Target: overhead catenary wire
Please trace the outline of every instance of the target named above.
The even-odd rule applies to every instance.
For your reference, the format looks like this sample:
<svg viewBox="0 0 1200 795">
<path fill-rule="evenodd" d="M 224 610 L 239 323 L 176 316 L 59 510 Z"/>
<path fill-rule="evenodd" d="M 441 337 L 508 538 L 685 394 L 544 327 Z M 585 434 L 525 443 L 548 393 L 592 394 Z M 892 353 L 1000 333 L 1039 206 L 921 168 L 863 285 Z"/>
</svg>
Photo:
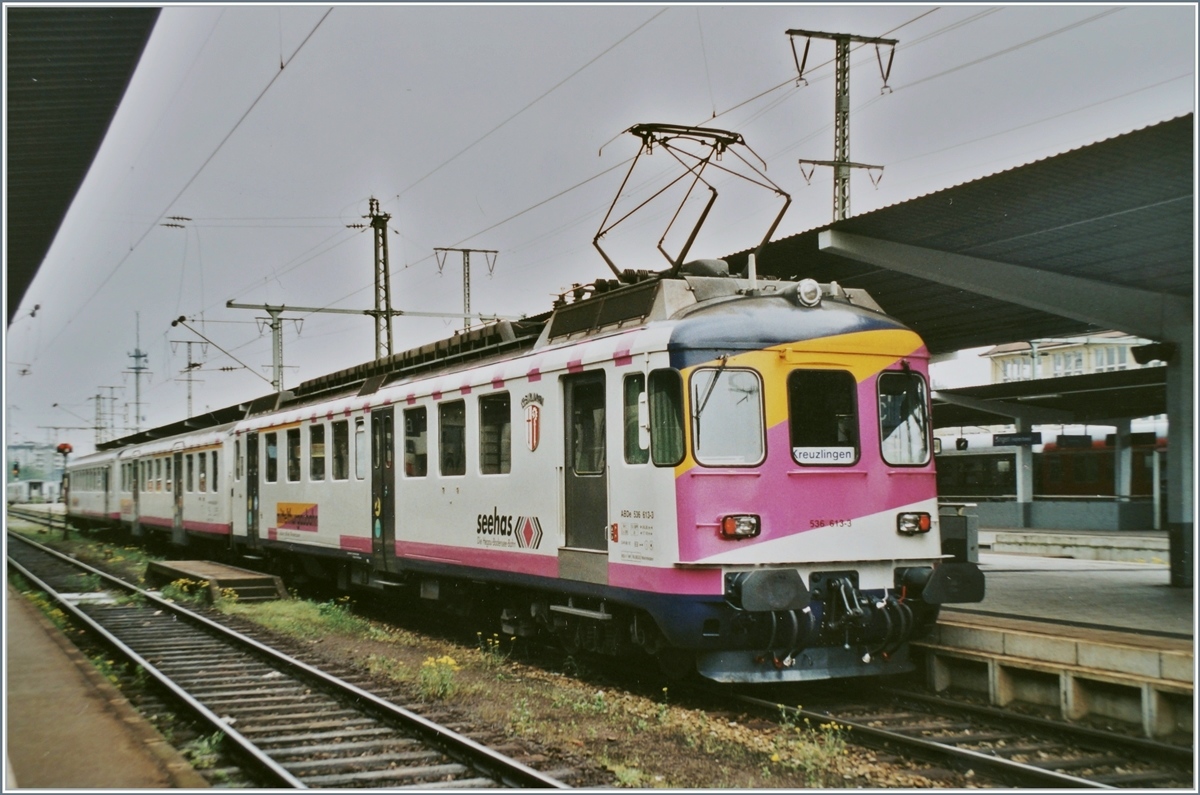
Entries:
<svg viewBox="0 0 1200 795">
<path fill-rule="evenodd" d="M 567 195 L 615 170 L 619 169 L 630 162 L 630 157 L 621 162 L 555 193 L 486 227 L 464 236 L 452 245 L 460 246 Z M 916 82 L 924 82 L 962 70 L 1044 40 L 1103 17 L 1120 9 L 1111 9 L 1026 40 L 999 51 L 921 79 Z M 959 20 L 897 47 L 903 49 L 922 44 L 939 36 L 980 20 L 1003 9 L 985 9 L 965 19 Z M 718 112 L 715 118 L 726 115 L 787 86 L 795 87 L 795 76 L 788 79 Z M 824 125 L 803 138 L 792 143 L 772 156 L 781 156 L 813 139 L 832 127 L 832 123 Z M 935 8 L 921 13 L 881 34 L 888 36 L 907 27 L 940 9 Z M 329 305 L 333 306 L 371 288 L 370 283 L 363 286 L 332 301 Z M 755 120 L 781 104 L 793 91 L 777 99 L 766 109 L 756 113 L 750 120 Z M 407 263 L 399 270 L 407 270 L 434 258 L 429 254 L 415 261 Z M 810 74 L 832 64 L 833 58 L 809 69 Z M 875 97 L 861 104 L 858 108 L 864 108 L 879 101 L 880 97 Z M 897 86 L 896 90 L 912 87 L 915 83 L 908 83 Z M 829 79 L 832 75 L 822 75 L 819 79 Z M 477 144 L 493 130 L 472 144 Z M 418 183 L 414 183 L 404 190 L 409 190 Z M 509 118 L 515 118 L 523 109 Z"/>
<path fill-rule="evenodd" d="M 537 202 L 522 210 L 518 210 L 505 218 L 465 237 L 455 243 L 455 245 L 462 245 L 482 235 L 550 203 L 596 180 L 603 178 L 608 172 L 620 168 L 622 164 L 618 164 L 613 167 L 580 181 L 569 187 L 557 192 L 552 196 Z M 1023 46 L 1028 46 L 1038 41 L 1042 41 L 1058 32 L 1071 29 L 1087 23 L 1092 20 L 1113 13 L 1118 9 L 1112 9 L 1085 20 L 1079 21 L 1057 31 L 1053 31 L 1023 42 L 1001 51 L 980 57 L 971 62 L 958 65 L 935 74 L 926 76 L 916 81 L 904 84 L 898 88 L 909 88 L 919 83 L 925 83 L 963 69 L 969 68 L 975 64 L 1001 56 L 1007 52 L 1012 52 Z M 332 250 L 356 237 L 351 234 L 344 239 L 335 241 L 338 235 L 333 235 L 321 243 L 322 250 L 310 249 L 299 257 L 284 265 L 282 269 L 278 269 L 270 276 L 263 279 L 259 283 L 268 282 L 279 279 Z M 1049 119 L 1059 118 L 1067 113 L 1076 112 L 1085 108 L 1094 106 L 1115 99 L 1115 97 L 1095 103 L 1091 103 L 1078 109 L 1057 114 L 1003 131 L 997 132 L 983 137 L 941 148 L 932 152 L 912 156 L 897 162 L 904 162 L 922 157 L 926 157 L 936 152 L 967 145 L 980 140 L 997 137 L 1011 131 L 1033 126 Z M 721 111 L 719 115 L 732 113 L 770 95 L 777 94 L 779 89 L 794 82 L 794 78 L 790 78 L 765 92 L 760 92 L 750 99 Z M 781 105 L 795 93 L 789 92 L 782 97 L 772 96 L 767 108 L 759 108 L 746 121 L 752 123 Z M 957 21 L 943 30 L 950 30 L 960 28 L 974 20 L 988 14 L 997 13 L 1001 9 L 988 9 L 979 13 L 970 19 Z M 216 227 L 224 223 L 237 223 L 237 220 L 214 219 L 215 223 L 210 224 L 207 220 L 203 225 Z M 939 34 L 936 32 L 925 37 L 912 40 L 904 44 L 907 46 L 912 46 Z M 406 270 L 418 264 L 431 259 L 430 255 L 420 259 L 415 262 L 407 264 L 402 268 Z M 534 239 L 546 238 L 551 233 L 541 230 Z M 812 138 L 806 138 L 801 141 L 795 142 L 793 146 L 801 144 Z M 924 12 L 918 19 L 933 12 L 932 10 Z M 370 289 L 370 285 L 365 285 L 360 291 Z M 527 241 L 514 245 L 528 245 Z M 820 134 L 819 130 L 811 134 L 814 136 Z M 1135 92 L 1126 92 L 1123 97 Z M 252 223 L 262 219 L 252 219 Z M 251 345 L 255 341 L 251 341 L 245 345 Z"/>
<path fill-rule="evenodd" d="M 634 29 L 528 104 L 448 159 L 402 190 L 393 199 L 397 199 L 477 145 L 604 56 L 657 18 L 668 9 L 664 9 Z M 475 239 L 570 193 L 628 164 L 633 158 L 627 158 L 619 163 L 508 216 L 455 242 L 452 246 L 461 246 Z M 782 87 L 794 83 L 794 77 L 788 80 L 718 113 L 714 107 L 714 118 L 726 114 Z M 365 285 L 330 302 L 325 306 L 334 306 L 371 288 L 371 283 Z M 933 13 L 937 8 L 922 13 L 884 33 L 887 35 L 908 26 Z M 405 263 L 400 270 L 407 270 L 433 259 L 433 255 L 429 254 L 412 262 Z M 318 253 L 299 262 L 293 267 L 275 274 L 275 279 L 322 254 Z M 832 63 L 832 59 L 814 67 L 814 71 Z M 262 283 L 270 281 L 272 277 L 262 279 Z"/>
<path fill-rule="evenodd" d="M 567 76 L 520 109 L 480 136 L 458 152 L 400 191 L 394 198 L 398 199 L 467 152 L 521 115 L 633 36 L 670 9 L 664 8 L 643 22 Z"/>
<path fill-rule="evenodd" d="M 154 221 L 113 267 L 97 287 L 63 326 L 46 347 L 51 348 L 82 312 L 102 291 L 116 274 L 129 259 L 137 248 L 183 195 L 212 161 L 284 72 L 286 67 L 304 47 L 332 12 L 334 7 L 330 7 L 314 26 L 285 63 L 281 63 L 281 69 L 274 74 L 261 91 L 208 156 L 169 202 Z"/>
</svg>

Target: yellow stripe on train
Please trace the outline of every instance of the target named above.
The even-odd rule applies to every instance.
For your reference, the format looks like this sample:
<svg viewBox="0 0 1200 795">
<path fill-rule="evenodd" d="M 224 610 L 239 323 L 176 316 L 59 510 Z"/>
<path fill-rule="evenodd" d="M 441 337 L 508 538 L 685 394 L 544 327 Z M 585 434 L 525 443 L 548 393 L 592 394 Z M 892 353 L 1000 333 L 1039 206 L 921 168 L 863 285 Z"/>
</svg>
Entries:
<svg viewBox="0 0 1200 795">
<path fill-rule="evenodd" d="M 825 337 L 773 346 L 760 350 L 741 353 L 729 357 L 725 364 L 726 368 L 752 368 L 761 374 L 767 385 L 778 384 L 793 369 L 800 367 L 816 369 L 836 369 L 850 372 L 858 383 L 874 376 L 901 358 L 911 356 L 925 345 L 916 333 L 906 329 L 880 329 Z M 766 430 L 788 419 L 787 389 L 768 387 L 764 389 Z M 675 471 L 677 478 L 696 466 L 692 453 L 690 422 L 685 424 L 686 455 Z M 698 369 L 720 366 L 719 360 L 711 360 L 686 369 L 682 373 L 685 383 L 690 383 L 691 374 Z M 685 416 L 690 418 L 692 410 L 689 391 L 685 388 Z"/>
</svg>

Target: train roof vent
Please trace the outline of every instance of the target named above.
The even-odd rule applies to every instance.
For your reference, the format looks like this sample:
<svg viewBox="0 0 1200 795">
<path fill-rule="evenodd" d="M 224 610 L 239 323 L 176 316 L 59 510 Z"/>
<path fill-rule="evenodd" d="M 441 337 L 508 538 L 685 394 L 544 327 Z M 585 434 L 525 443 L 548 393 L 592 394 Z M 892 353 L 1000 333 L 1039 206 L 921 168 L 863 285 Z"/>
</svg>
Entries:
<svg viewBox="0 0 1200 795">
<path fill-rule="evenodd" d="M 366 379 L 357 394 L 360 397 L 371 395 L 378 391 L 383 385 L 387 377 L 386 375 L 375 375 Z"/>
<path fill-rule="evenodd" d="M 730 273 L 728 262 L 722 259 L 699 259 L 682 264 L 680 271 L 681 275 L 688 276 L 715 277 L 727 277 Z"/>
<path fill-rule="evenodd" d="M 360 397 L 371 394 L 389 382 L 419 373 L 459 366 L 467 362 L 502 353 L 508 353 L 533 346 L 545 325 L 544 316 L 539 316 L 519 321 L 502 321 L 453 335 L 452 337 L 319 377 L 302 383 L 293 390 L 296 396 L 307 399 L 353 388 Z"/>
<path fill-rule="evenodd" d="M 594 284 L 575 288 L 571 293 L 576 302 L 557 307 L 551 319 L 548 337 L 552 339 L 578 333 L 588 334 L 607 328 L 641 323 L 649 316 L 657 295 L 659 282 L 654 280 L 623 287 L 611 288 L 610 282 L 603 280 Z"/>
</svg>

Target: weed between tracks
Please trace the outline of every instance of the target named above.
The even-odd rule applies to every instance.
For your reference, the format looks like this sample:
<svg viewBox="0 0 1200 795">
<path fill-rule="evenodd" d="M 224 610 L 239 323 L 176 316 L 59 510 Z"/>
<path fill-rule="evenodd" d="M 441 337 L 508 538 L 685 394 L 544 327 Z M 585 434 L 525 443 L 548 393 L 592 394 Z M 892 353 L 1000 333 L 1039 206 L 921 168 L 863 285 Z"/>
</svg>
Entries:
<svg viewBox="0 0 1200 795">
<path fill-rule="evenodd" d="M 218 609 L 301 641 L 331 661 L 353 665 L 401 686 L 414 699 L 459 712 L 472 724 L 490 726 L 518 742 L 535 744 L 542 755 L 562 760 L 562 764 L 599 770 L 585 785 L 613 785 L 638 788 L 724 787 L 771 788 L 804 787 L 927 786 L 938 785 L 905 769 L 879 762 L 872 752 L 848 745 L 836 724 L 813 725 L 781 716 L 778 721 L 709 711 L 676 698 L 669 688 L 653 687 L 640 694 L 624 686 L 598 687 L 587 680 L 603 681 L 603 676 L 578 659 L 568 659 L 561 672 L 523 662 L 521 642 L 511 637 L 476 633 L 474 645 L 399 629 L 354 615 L 345 600 L 318 602 L 297 601 L 250 604 L 218 602 Z"/>
<path fill-rule="evenodd" d="M 558 670 L 526 663 L 520 642 L 507 636 L 476 634 L 473 644 L 401 629 L 355 615 L 347 599 L 245 603 L 218 598 L 215 609 L 297 640 L 331 662 L 355 666 L 398 685 L 412 697 L 460 714 L 463 720 L 504 734 L 544 757 L 538 768 L 567 767 L 593 771 L 575 785 L 647 788 L 697 788 L 904 787 L 954 786 L 953 782 L 929 780 L 903 764 L 879 760 L 873 752 L 847 744 L 839 727 L 710 710 L 658 684 L 613 684 L 584 660 L 568 657 Z M 78 551 L 79 559 L 103 558 L 103 553 Z"/>
</svg>

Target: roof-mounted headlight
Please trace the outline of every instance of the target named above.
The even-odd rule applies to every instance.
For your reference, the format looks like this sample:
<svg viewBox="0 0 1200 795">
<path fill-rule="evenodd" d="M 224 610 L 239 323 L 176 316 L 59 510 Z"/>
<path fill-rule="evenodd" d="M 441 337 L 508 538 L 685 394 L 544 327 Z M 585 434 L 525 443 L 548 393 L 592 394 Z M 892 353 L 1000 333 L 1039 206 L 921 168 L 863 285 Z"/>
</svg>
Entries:
<svg viewBox="0 0 1200 795">
<path fill-rule="evenodd" d="M 798 283 L 796 291 L 797 299 L 801 305 L 808 307 L 814 307 L 820 304 L 822 296 L 822 290 L 820 285 L 815 279 L 807 278 L 802 280 Z"/>
</svg>

